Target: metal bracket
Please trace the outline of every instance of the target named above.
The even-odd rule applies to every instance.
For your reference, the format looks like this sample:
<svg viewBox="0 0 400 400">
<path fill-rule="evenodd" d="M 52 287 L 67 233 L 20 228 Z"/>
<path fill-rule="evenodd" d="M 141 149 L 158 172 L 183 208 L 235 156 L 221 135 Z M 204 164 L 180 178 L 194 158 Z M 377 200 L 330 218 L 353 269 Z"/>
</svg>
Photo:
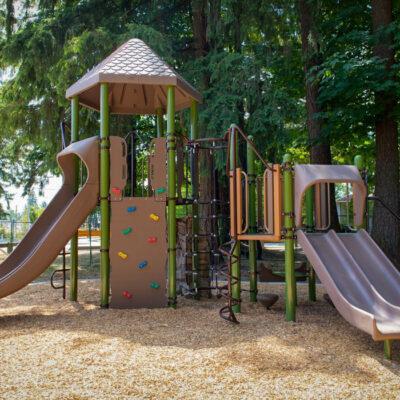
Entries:
<svg viewBox="0 0 400 400">
<path fill-rule="evenodd" d="M 295 216 L 294 212 L 292 211 L 288 212 L 282 212 L 281 215 L 285 217 L 285 216 L 290 218 L 294 218 Z"/>
<path fill-rule="evenodd" d="M 281 231 L 281 239 L 283 240 L 287 239 L 291 239 L 295 240 L 297 239 L 297 235 L 295 235 L 296 228 L 295 227 L 289 228 L 284 227 Z M 292 234 L 293 235 L 288 235 L 288 232 L 291 232 Z"/>
<path fill-rule="evenodd" d="M 108 150 L 112 147 L 110 145 L 110 141 L 109 137 L 102 137 L 104 138 L 100 138 L 100 147 L 101 151 L 103 149 Z"/>
<path fill-rule="evenodd" d="M 170 306 L 175 307 L 177 304 L 177 297 L 172 298 L 168 297 L 168 306 L 169 306 L 172 307 Z"/>
<path fill-rule="evenodd" d="M 294 172 L 293 162 L 285 162 L 281 164 L 281 170 L 284 171 L 289 171 Z"/>
</svg>

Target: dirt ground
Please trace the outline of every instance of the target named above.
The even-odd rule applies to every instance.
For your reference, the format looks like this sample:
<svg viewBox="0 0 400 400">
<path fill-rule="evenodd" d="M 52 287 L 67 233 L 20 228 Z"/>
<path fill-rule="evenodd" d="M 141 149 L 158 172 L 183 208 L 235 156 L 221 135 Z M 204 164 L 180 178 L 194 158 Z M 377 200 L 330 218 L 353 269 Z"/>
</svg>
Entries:
<svg viewBox="0 0 400 400">
<path fill-rule="evenodd" d="M 322 300 L 323 288 L 318 288 L 318 301 L 312 305 L 306 300 L 307 286 L 299 286 L 298 323 L 288 323 L 284 321 L 283 286 L 263 284 L 260 290 L 280 294 L 280 300 L 269 312 L 258 304 L 251 304 L 245 299 L 239 325 L 231 325 L 219 318 L 218 312 L 223 300 L 192 301 L 180 299 L 178 309 L 132 310 L 104 310 L 97 307 L 99 296 L 99 281 L 80 282 L 80 302 L 75 304 L 60 299 L 60 292 L 52 290 L 48 284 L 33 284 L 19 292 L 0 301 L 0 399 L 8 399 L 292 399 L 400 399 L 400 347 L 394 346 L 394 363 L 383 359 L 382 343 L 374 343 L 370 337 L 347 324 L 334 309 Z"/>
</svg>

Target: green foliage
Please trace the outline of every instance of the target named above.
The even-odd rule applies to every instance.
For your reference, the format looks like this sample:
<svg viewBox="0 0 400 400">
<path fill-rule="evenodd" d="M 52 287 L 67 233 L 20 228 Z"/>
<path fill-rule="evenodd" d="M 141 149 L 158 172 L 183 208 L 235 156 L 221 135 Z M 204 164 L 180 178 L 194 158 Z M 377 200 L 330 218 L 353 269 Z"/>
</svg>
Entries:
<svg viewBox="0 0 400 400">
<path fill-rule="evenodd" d="M 34 183 L 45 183 L 46 172 L 57 173 L 56 154 L 60 148 L 59 124 L 62 120 L 69 121 L 69 105 L 65 97 L 66 89 L 119 45 L 132 36 L 141 38 L 196 87 L 204 92 L 204 103 L 199 112 L 203 136 L 220 136 L 233 121 L 255 138 L 256 145 L 269 160 L 279 162 L 288 148 L 298 160 L 307 161 L 309 144 L 306 131 L 304 75 L 296 0 L 256 0 L 249 2 L 238 0 L 205 1 L 206 45 L 200 58 L 196 52 L 193 16 L 193 2 L 158 0 L 147 2 L 137 0 L 35 1 L 20 2 L 17 8 L 13 1 L 3 0 L 0 4 L 0 68 L 3 72 L 3 81 L 0 87 L 0 139 L 1 143 L 0 196 L 6 194 L 6 184 L 23 184 L 27 194 Z M 323 62 L 312 75 L 320 87 L 318 100 L 323 111 L 317 117 L 323 121 L 323 134 L 330 137 L 335 162 L 351 162 L 355 153 L 362 153 L 372 166 L 373 156 L 373 124 L 377 111 L 374 105 L 374 92 L 399 91 L 397 80 L 398 65 L 391 71 L 386 71 L 384 63 L 372 56 L 372 47 L 379 38 L 372 35 L 369 1 L 310 0 L 318 10 L 315 29 L 321 45 L 318 50 Z M 113 134 L 124 136 L 136 124 L 147 144 L 154 131 L 153 120 L 149 118 L 113 117 Z M 85 109 L 81 114 L 81 138 L 98 133 L 98 115 Z M 188 113 L 183 113 L 177 126 L 180 133 L 188 134 Z M 397 22 L 388 27 L 398 48 L 400 33 Z M 220 159 L 218 165 L 222 168 L 224 160 Z"/>
<path fill-rule="evenodd" d="M 27 205 L 25 207 L 19 219 L 21 222 L 30 223 L 36 221 L 39 216 L 40 216 L 44 209 L 43 205 L 41 206 L 38 204 L 37 199 L 33 193 L 30 193 L 28 197 Z"/>
</svg>

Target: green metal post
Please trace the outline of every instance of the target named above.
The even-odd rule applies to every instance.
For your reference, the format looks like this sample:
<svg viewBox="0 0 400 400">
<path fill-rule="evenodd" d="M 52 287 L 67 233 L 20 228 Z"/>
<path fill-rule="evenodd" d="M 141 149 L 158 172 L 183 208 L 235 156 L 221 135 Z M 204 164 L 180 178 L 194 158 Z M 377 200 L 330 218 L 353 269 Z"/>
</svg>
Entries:
<svg viewBox="0 0 400 400">
<path fill-rule="evenodd" d="M 7 253 L 9 254 L 13 251 L 15 236 L 15 222 L 14 218 L 11 217 L 10 224 L 10 237 L 9 242 L 7 248 Z"/>
<path fill-rule="evenodd" d="M 354 164 L 361 172 L 364 168 L 364 161 L 362 156 L 360 155 L 356 155 L 354 158 Z"/>
<path fill-rule="evenodd" d="M 110 175 L 110 154 L 109 150 L 110 146 L 109 133 L 109 87 L 108 83 L 102 83 L 100 89 L 100 202 L 101 224 L 101 254 L 100 267 L 101 289 L 101 307 L 105 308 L 109 307 L 110 278 L 110 265 L 109 254 L 110 232 L 110 210 L 109 197 Z"/>
<path fill-rule="evenodd" d="M 256 233 L 257 229 L 256 216 L 256 185 L 255 162 L 255 154 L 248 142 L 247 144 L 247 168 L 249 187 L 249 219 L 248 223 L 249 229 L 249 233 Z M 257 260 L 256 241 L 252 240 L 249 243 L 249 273 L 250 295 L 250 302 L 257 302 Z M 250 135 L 247 139 L 254 140 Z"/>
<path fill-rule="evenodd" d="M 88 224 L 89 242 L 89 264 L 91 268 L 92 266 L 93 257 L 92 246 L 92 237 L 91 220 L 91 214 L 89 217 Z"/>
<path fill-rule="evenodd" d="M 240 241 L 237 241 L 232 255 L 231 278 L 231 283 L 232 297 L 239 302 L 231 308 L 235 312 L 241 312 L 241 306 L 240 302 L 241 296 L 241 271 L 240 266 L 241 246 Z M 236 166 L 235 160 L 237 160 L 238 153 L 237 138 L 237 133 L 235 129 L 231 128 L 230 131 L 230 141 L 231 145 L 229 150 L 230 152 L 230 170 L 234 175 L 236 172 L 235 170 Z"/>
<path fill-rule="evenodd" d="M 285 246 L 285 274 L 286 318 L 287 321 L 296 321 L 296 306 L 297 302 L 296 295 L 296 284 L 294 262 L 294 198 L 293 183 L 292 158 L 290 154 L 285 154 L 283 161 L 283 194 L 284 200 L 283 204 L 284 212 L 284 224 Z"/>
<path fill-rule="evenodd" d="M 162 107 L 158 107 L 156 110 L 156 122 L 157 134 L 157 138 L 159 138 L 163 136 L 164 132 L 164 122 L 163 111 Z"/>
<path fill-rule="evenodd" d="M 313 231 L 314 227 L 314 188 L 310 187 L 306 192 L 306 196 L 305 200 L 306 204 L 306 229 L 309 231 Z M 308 296 L 310 301 L 316 301 L 316 277 L 315 272 L 313 268 L 309 262 L 308 285 Z"/>
<path fill-rule="evenodd" d="M 70 301 L 77 301 L 78 289 L 78 234 L 77 232 L 71 237 L 70 248 Z M 78 96 L 74 96 L 71 101 L 71 143 L 75 142 L 79 140 L 79 101 Z M 79 189 L 79 161 L 78 157 L 74 156 L 74 193 L 77 193 Z"/>
<path fill-rule="evenodd" d="M 176 153 L 175 130 L 175 86 L 168 86 L 167 95 L 167 139 L 168 161 L 168 303 L 171 308 L 176 308 L 176 165 L 175 161 Z"/>
<path fill-rule="evenodd" d="M 385 359 L 390 360 L 392 360 L 392 340 L 388 339 L 386 340 L 384 340 L 384 355 Z"/>
<path fill-rule="evenodd" d="M 198 279 L 199 264 L 198 251 L 199 215 L 198 196 L 199 198 L 199 179 L 198 175 L 197 160 L 194 153 L 195 149 L 192 149 L 190 162 L 191 174 L 191 183 L 192 197 L 194 201 L 192 205 L 192 244 L 193 242 L 192 251 L 192 283 L 195 289 L 197 287 Z M 198 112 L 198 103 L 193 99 L 191 103 L 190 124 L 191 128 L 190 135 L 191 140 L 198 139 L 199 135 Z"/>
</svg>

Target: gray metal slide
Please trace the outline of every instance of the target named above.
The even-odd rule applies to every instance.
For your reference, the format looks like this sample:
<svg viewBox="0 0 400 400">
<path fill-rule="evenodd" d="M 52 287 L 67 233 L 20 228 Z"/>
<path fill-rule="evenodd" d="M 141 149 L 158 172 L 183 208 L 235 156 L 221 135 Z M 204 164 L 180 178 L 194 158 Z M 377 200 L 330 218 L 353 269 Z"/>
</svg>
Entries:
<svg viewBox="0 0 400 400">
<path fill-rule="evenodd" d="M 297 233 L 298 241 L 315 270 L 336 308 L 349 323 L 371 335 L 374 340 L 400 339 L 400 274 L 394 266 L 364 229 L 356 233 L 346 234 L 336 234 L 333 230 L 326 233 L 309 233 L 299 230 Z"/>
<path fill-rule="evenodd" d="M 99 190 L 99 178 L 98 137 L 92 137 L 72 144 L 58 154 L 57 159 L 64 175 L 63 185 L 45 210 L 15 249 L 0 266 L 0 299 L 22 288 L 40 275 L 51 264 L 97 203 Z M 81 190 L 74 195 L 74 168 L 76 156 L 80 158 L 87 168 L 87 179 Z"/>
</svg>

